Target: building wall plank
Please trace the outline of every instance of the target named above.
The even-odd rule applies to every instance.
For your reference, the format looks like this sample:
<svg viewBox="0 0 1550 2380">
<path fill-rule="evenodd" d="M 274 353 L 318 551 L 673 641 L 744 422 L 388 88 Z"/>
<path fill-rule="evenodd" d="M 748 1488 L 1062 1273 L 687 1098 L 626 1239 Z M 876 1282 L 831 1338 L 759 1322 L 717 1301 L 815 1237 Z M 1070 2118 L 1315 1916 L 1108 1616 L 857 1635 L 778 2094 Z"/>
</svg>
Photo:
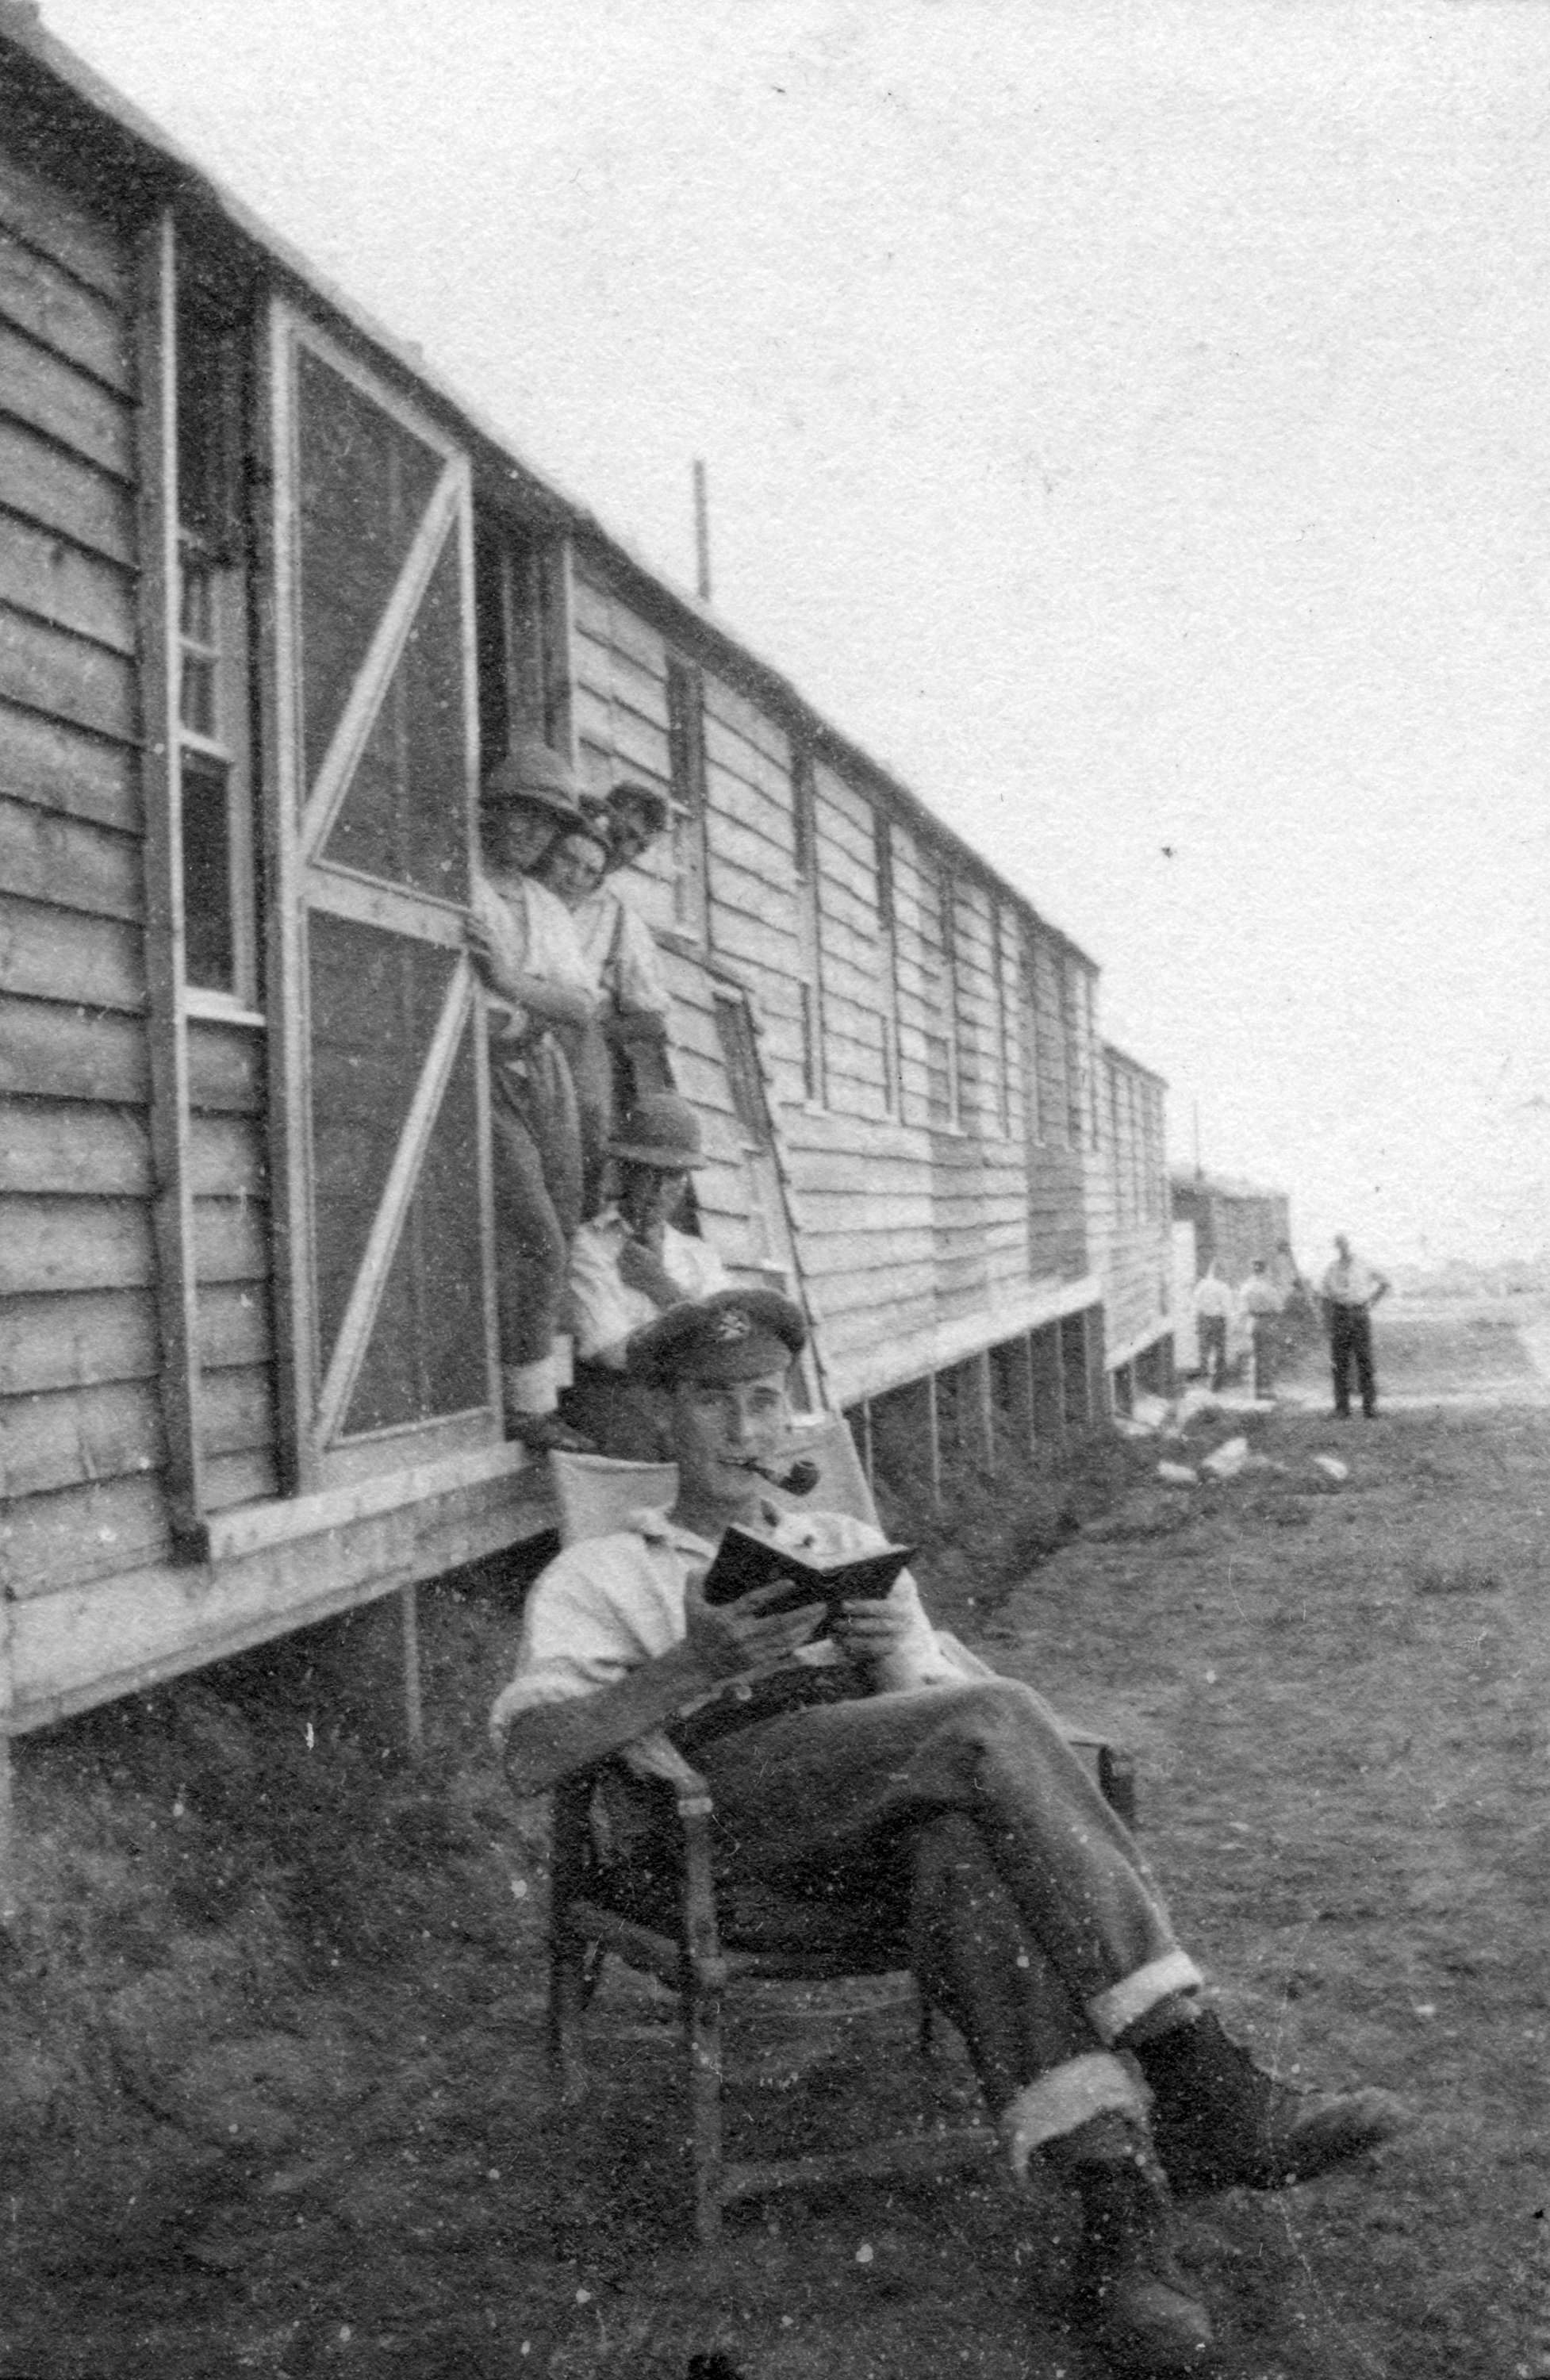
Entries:
<svg viewBox="0 0 1550 2380">
<path fill-rule="evenodd" d="M 123 1290 L 19 1295 L 7 1302 L 5 1330 L 0 1333 L 0 1397 L 155 1378 L 160 1362 L 153 1299 L 146 1290 Z M 266 1291 L 241 1282 L 201 1287 L 199 1299 L 200 1364 L 212 1369 L 266 1364 L 271 1352 L 272 1335 Z"/>
<path fill-rule="evenodd" d="M 101 1009 L 139 1011 L 143 1006 L 145 988 L 141 936 L 139 929 L 116 919 L 106 919 L 0 894 L 0 974 L 12 994 L 47 1001 L 67 1001 Z"/>
<path fill-rule="evenodd" d="M 149 1063 L 142 1020 L 122 1014 L 94 1014 L 91 1010 L 0 994 L 0 1092 L 143 1104 L 149 1097 Z"/>
<path fill-rule="evenodd" d="M 33 428 L 120 481 L 133 481 L 133 417 L 123 397 L 11 324 L 0 313 L 0 405 L 10 418 Z"/>
<path fill-rule="evenodd" d="M 20 240 L 0 220 L 0 315 L 121 396 L 132 398 L 134 391 L 133 359 L 123 310 L 56 265 L 52 259 Z"/>
<path fill-rule="evenodd" d="M 18 1099 L 7 1110 L 0 1134 L 0 1193 L 144 1197 L 150 1190 L 150 1145 L 145 1112 L 128 1108 Z"/>
<path fill-rule="evenodd" d="M 138 839 L 0 795 L 0 892 L 137 924 L 143 913 L 143 872 L 141 850 Z"/>
<path fill-rule="evenodd" d="M 125 310 L 131 296 L 130 278 L 123 239 L 107 219 L 91 211 L 51 177 L 39 174 L 12 152 L 0 151 L 0 224 L 87 286 Z"/>
<path fill-rule="evenodd" d="M 28 426 L 0 413 L 0 504 L 116 563 L 134 567 L 138 552 L 133 498 L 130 488 L 81 457 L 53 444 Z"/>
<path fill-rule="evenodd" d="M 41 615 L 57 628 L 91 639 L 130 660 L 134 656 L 136 634 L 134 589 L 130 575 L 122 567 L 76 547 L 61 536 L 23 518 L 0 511 L 0 601 L 13 608 Z"/>
<path fill-rule="evenodd" d="M 0 793 L 23 803 L 132 834 L 139 832 L 139 755 L 130 749 L 0 701 Z"/>
<path fill-rule="evenodd" d="M 0 698 L 124 743 L 133 743 L 139 733 L 138 688 L 134 668 L 125 657 L 0 602 Z"/>
</svg>

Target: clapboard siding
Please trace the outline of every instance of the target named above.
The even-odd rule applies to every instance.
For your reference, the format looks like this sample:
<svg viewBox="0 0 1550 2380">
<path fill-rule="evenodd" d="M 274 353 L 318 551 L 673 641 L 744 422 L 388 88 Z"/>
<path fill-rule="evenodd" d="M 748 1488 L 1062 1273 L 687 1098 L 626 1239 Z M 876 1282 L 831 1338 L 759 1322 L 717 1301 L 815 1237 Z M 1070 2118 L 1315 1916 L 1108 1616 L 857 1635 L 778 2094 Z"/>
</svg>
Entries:
<svg viewBox="0 0 1550 2380">
<path fill-rule="evenodd" d="M 144 1199 L 30 1194 L 6 1202 L 0 1252 L 0 1294 L 14 1295 L 39 1290 L 67 1291 L 150 1285 L 155 1278 L 149 1205 Z M 264 1210 L 259 1201 L 240 1198 L 199 1198 L 194 1205 L 198 1277 L 200 1281 L 247 1281 L 266 1280 L 269 1269 Z"/>
<path fill-rule="evenodd" d="M 132 576 L 121 565 L 103 560 L 15 513 L 0 513 L 0 601 L 13 610 L 36 614 L 60 630 L 97 642 L 127 661 L 136 651 L 137 625 Z"/>
<path fill-rule="evenodd" d="M 0 698 L 111 739 L 130 743 L 139 735 L 136 678 L 132 664 L 125 657 L 6 603 L 0 603 Z"/>
<path fill-rule="evenodd" d="M 15 1297 L 7 1303 L 0 1345 L 0 1396 L 14 1397 L 43 1391 L 155 1378 L 161 1355 L 153 1301 L 149 1290 L 92 1290 L 55 1295 L 33 1293 Z M 212 1368 L 267 1364 L 272 1348 L 267 1298 L 245 1283 L 201 1288 L 198 1300 L 200 1363 Z"/>
<path fill-rule="evenodd" d="M 0 504 L 115 563 L 133 567 L 138 557 L 133 491 L 86 459 L 52 443 L 0 408 Z"/>
<path fill-rule="evenodd" d="M 0 992 L 0 1093 L 50 1095 L 82 1100 L 145 1103 L 149 1096 L 149 1058 L 143 1026 L 139 1020 L 30 1000 L 13 999 Z"/>
<path fill-rule="evenodd" d="M 134 432 L 132 409 L 123 394 L 109 388 L 8 319 L 0 301 L 0 407 L 9 418 L 39 432 L 128 486 L 134 480 Z"/>
<path fill-rule="evenodd" d="M 0 1138 L 0 1193 L 143 1197 L 149 1195 L 151 1168 L 149 1129 L 142 1111 L 18 1099 L 7 1111 Z"/>
<path fill-rule="evenodd" d="M 58 1592 L 72 1585 L 123 1573 L 169 1554 L 171 1547 L 164 1496 L 154 1474 L 138 1474 L 18 1500 L 0 1527 L 0 1585 L 18 1599 Z M 279 1484 L 273 1456 L 261 1450 L 212 1458 L 204 1467 L 203 1488 L 205 1508 L 212 1513 L 276 1495 Z"/>
<path fill-rule="evenodd" d="M 140 820 L 138 756 L 135 751 L 0 701 L 0 795 L 130 834 L 139 833 Z"/>
<path fill-rule="evenodd" d="M 139 839 L 0 795 L 0 892 L 104 917 L 138 923 L 143 913 L 143 857 Z"/>
<path fill-rule="evenodd" d="M 34 165 L 10 152 L 0 151 L 0 221 L 20 240 L 61 268 L 69 276 L 110 301 L 118 319 L 124 320 L 131 293 L 129 269 L 120 237 L 113 225 L 77 199 L 52 176 L 42 175 Z"/>
<path fill-rule="evenodd" d="M 0 895 L 0 977 L 15 995 L 103 1009 L 137 1012 L 143 1007 L 145 988 L 140 932 L 118 919 L 96 917 L 46 904 Z"/>
<path fill-rule="evenodd" d="M 166 1458 L 160 1392 L 143 933 L 144 861 L 139 832 L 135 352 L 128 264 L 116 233 L 11 157 L 0 157 L 0 1088 L 12 1096 L 0 1148 L 0 1288 L 8 1299 L 0 1379 L 0 1454 L 9 1507 L 6 1542 L 21 1592 L 71 1581 L 167 1550 L 160 1473 Z M 197 1424 L 212 1478 L 212 1506 L 273 1488 L 262 1038 L 249 1029 L 196 1020 L 188 1034 L 193 1111 L 188 1128 L 200 1377 Z"/>
<path fill-rule="evenodd" d="M 6 225 L 4 195 L 0 192 L 0 316 L 121 397 L 133 399 L 134 368 L 131 345 L 122 310 L 58 265 L 46 252 L 18 237 L 16 229 Z"/>
</svg>

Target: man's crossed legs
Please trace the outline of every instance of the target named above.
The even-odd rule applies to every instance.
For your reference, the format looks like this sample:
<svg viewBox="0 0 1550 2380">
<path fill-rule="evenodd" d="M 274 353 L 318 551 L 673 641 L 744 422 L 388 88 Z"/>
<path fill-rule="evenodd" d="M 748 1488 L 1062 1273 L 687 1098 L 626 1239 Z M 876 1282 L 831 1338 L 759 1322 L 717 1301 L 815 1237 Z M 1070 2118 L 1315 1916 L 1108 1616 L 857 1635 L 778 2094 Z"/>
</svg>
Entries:
<svg viewBox="0 0 1550 2380">
<path fill-rule="evenodd" d="M 1047 1705 L 1027 1686 L 996 1681 L 897 1693 L 799 1711 L 725 1736 L 697 1755 L 711 1779 L 722 1872 L 853 1909 L 867 1894 L 903 1917 L 922 1992 L 959 2027 L 1019 2176 L 1035 2152 L 1048 2157 L 1078 2192 L 1084 2214 L 1083 2290 L 1095 2332 L 1115 2360 L 1158 2373 L 1197 2369 L 1210 2350 L 1210 2322 L 1174 2260 L 1171 2194 L 1305 2180 L 1392 2136 L 1404 2121 L 1398 2101 L 1374 2090 L 1320 2102 L 1262 2073 L 1199 2004 L 1200 1973 L 1178 1942 L 1132 1838 L 1103 1800 Z"/>
</svg>

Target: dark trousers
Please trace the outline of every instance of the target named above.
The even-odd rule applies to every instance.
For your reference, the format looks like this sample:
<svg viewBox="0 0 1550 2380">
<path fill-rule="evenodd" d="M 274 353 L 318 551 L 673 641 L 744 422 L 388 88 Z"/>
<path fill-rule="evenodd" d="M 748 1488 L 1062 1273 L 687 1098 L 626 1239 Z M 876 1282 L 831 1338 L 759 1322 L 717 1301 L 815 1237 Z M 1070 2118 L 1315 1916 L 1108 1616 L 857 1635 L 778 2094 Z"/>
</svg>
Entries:
<svg viewBox="0 0 1550 2380">
<path fill-rule="evenodd" d="M 579 1220 L 582 1155 L 575 1092 L 564 1054 L 549 1037 L 540 1037 L 514 1063 L 497 1042 L 492 1045 L 491 1106 L 497 1298 L 503 1365 L 527 1366 L 550 1356 L 564 1287 L 569 1240 Z"/>
<path fill-rule="evenodd" d="M 1253 1318 L 1251 1326 L 1255 1394 L 1262 1398 L 1269 1396 L 1275 1378 L 1278 1348 L 1279 1318 L 1270 1315 L 1257 1315 Z"/>
<path fill-rule="evenodd" d="M 1205 1376 L 1212 1390 L 1218 1390 L 1223 1385 L 1226 1368 L 1227 1337 L 1227 1320 L 1225 1316 L 1204 1314 L 1197 1318 L 1201 1372 Z"/>
<path fill-rule="evenodd" d="M 991 2109 L 998 2113 L 1035 2077 L 1102 2050 L 1160 1998 L 1198 1983 L 1130 1834 L 1106 1803 L 1047 1706 L 1026 1685 L 999 1680 L 845 1700 L 760 1721 L 689 1750 L 710 1779 L 722 1882 L 755 1881 L 854 1913 L 872 1903 L 900 1925 L 925 1998 L 943 2009 L 965 2037 Z M 1071 2128 L 1056 2114 L 1049 2131 Z"/>
<path fill-rule="evenodd" d="M 1344 1416 L 1350 1414 L 1350 1373 L 1353 1362 L 1363 1414 L 1370 1416 L 1375 1412 L 1376 1392 L 1372 1351 L 1372 1325 L 1368 1307 L 1332 1303 L 1328 1311 L 1333 1389 L 1336 1415 Z"/>
</svg>

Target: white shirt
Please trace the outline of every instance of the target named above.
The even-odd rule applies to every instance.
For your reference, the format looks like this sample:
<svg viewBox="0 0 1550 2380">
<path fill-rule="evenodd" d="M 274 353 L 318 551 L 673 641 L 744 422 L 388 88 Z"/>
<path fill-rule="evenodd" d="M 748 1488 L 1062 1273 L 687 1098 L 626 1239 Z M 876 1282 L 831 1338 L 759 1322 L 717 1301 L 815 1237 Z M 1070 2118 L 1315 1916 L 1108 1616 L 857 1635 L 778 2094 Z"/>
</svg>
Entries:
<svg viewBox="0 0 1550 2380">
<path fill-rule="evenodd" d="M 527 1597 L 515 1675 L 497 1699 L 490 1723 L 498 1739 L 522 1711 L 588 1694 L 616 1684 L 636 1669 L 673 1649 L 685 1637 L 684 1596 L 688 1570 L 709 1565 L 715 1549 L 709 1542 L 672 1524 L 665 1512 L 643 1510 L 633 1514 L 624 1531 L 571 1546 L 543 1571 Z M 783 1514 L 768 1533 L 774 1542 L 823 1561 L 879 1548 L 887 1542 L 876 1528 L 845 1513 Z M 900 1649 L 914 1662 L 920 1682 L 962 1682 L 963 1673 L 939 1645 L 907 1571 L 896 1584 L 892 1598 L 908 1608 L 912 1626 Z M 803 1666 L 831 1666 L 843 1658 L 831 1638 L 798 1647 L 792 1659 Z M 721 1682 L 704 1699 L 727 1692 L 729 1682 Z"/>
<path fill-rule="evenodd" d="M 1241 1284 L 1239 1293 L 1239 1305 L 1243 1314 L 1251 1318 L 1278 1314 L 1281 1310 L 1283 1302 L 1281 1293 L 1267 1276 L 1252 1273 Z"/>
<path fill-rule="evenodd" d="M 540 978 L 563 989 L 596 997 L 599 984 L 582 952 L 570 912 L 553 892 L 532 878 L 503 879 L 499 886 L 483 873 L 475 874 L 470 899 L 470 914 L 484 929 L 504 971 Z M 490 994 L 491 1025 L 503 1039 L 519 1039 L 528 1032 L 533 1022 L 529 1013 L 495 993 Z"/>
<path fill-rule="evenodd" d="M 605 882 L 570 913 L 583 955 L 599 987 L 609 992 L 616 1008 L 624 1013 L 648 1013 L 670 1018 L 672 1003 L 655 941 L 644 920 Z"/>
<path fill-rule="evenodd" d="M 580 1226 L 572 1244 L 569 1270 L 571 1320 L 578 1360 L 595 1361 L 656 1316 L 660 1309 L 645 1293 L 628 1286 L 620 1276 L 620 1257 L 631 1232 L 617 1205 L 612 1205 Z M 661 1262 L 670 1279 L 684 1299 L 700 1299 L 732 1284 L 719 1254 L 708 1242 L 665 1226 L 662 1233 Z"/>
<path fill-rule="evenodd" d="M 1371 1304 L 1380 1289 L 1387 1290 L 1388 1284 L 1384 1276 L 1354 1254 L 1347 1261 L 1338 1260 L 1326 1270 L 1321 1285 L 1322 1294 L 1332 1303 L 1353 1306 L 1362 1306 Z"/>
<path fill-rule="evenodd" d="M 1193 1293 L 1193 1309 L 1197 1316 L 1217 1316 L 1229 1318 L 1233 1311 L 1233 1293 L 1228 1282 L 1208 1272 L 1198 1282 Z"/>
</svg>

